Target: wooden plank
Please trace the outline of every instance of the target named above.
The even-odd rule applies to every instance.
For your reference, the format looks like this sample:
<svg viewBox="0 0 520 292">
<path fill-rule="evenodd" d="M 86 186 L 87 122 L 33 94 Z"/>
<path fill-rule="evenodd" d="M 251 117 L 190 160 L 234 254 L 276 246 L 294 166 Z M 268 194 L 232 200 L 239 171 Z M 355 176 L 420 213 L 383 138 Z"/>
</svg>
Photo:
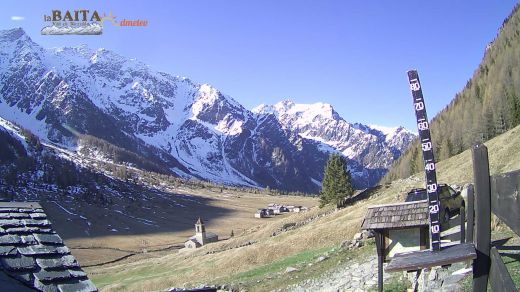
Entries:
<svg viewBox="0 0 520 292">
<path fill-rule="evenodd" d="M 490 252 L 491 256 L 490 280 L 490 284 L 492 291 L 497 291 L 514 292 L 518 291 L 515 286 L 515 285 L 507 268 L 503 262 L 501 257 L 498 251 L 495 247 L 492 247 Z"/>
<path fill-rule="evenodd" d="M 512 172 L 496 175 L 491 178 L 491 208 L 493 213 L 495 214 L 518 235 L 520 235 L 520 200 L 519 196 L 520 184 L 520 169 Z"/>
<path fill-rule="evenodd" d="M 464 244 L 458 244 L 450 247 L 444 248 L 440 251 L 434 251 L 428 250 L 397 254 L 394 257 L 384 270 L 388 272 L 409 271 L 413 271 L 431 267 L 448 265 L 453 263 L 471 260 L 476 258 L 476 253 L 474 245 L 469 243 Z"/>
<path fill-rule="evenodd" d="M 385 250 L 384 237 L 385 236 L 378 231 L 375 231 L 375 236 L 376 246 L 378 257 L 378 292 L 382 292 L 383 290 L 383 263 Z"/>
<path fill-rule="evenodd" d="M 466 213 L 465 208 L 462 206 L 460 209 L 460 243 L 465 243 L 466 227 L 466 219 L 465 221 Z"/>
<path fill-rule="evenodd" d="M 466 241 L 470 243 L 474 241 L 474 216 L 475 212 L 474 205 L 474 188 L 473 184 L 468 185 L 467 194 L 467 199 L 466 206 L 468 211 L 467 218 L 467 224 Z"/>
<path fill-rule="evenodd" d="M 491 206 L 489 166 L 487 146 L 481 144 L 476 144 L 472 150 L 473 169 L 476 197 L 476 247 L 477 257 L 473 265 L 473 292 L 483 292 L 487 291 L 490 262 L 489 254 L 490 250 L 491 234 Z"/>
</svg>

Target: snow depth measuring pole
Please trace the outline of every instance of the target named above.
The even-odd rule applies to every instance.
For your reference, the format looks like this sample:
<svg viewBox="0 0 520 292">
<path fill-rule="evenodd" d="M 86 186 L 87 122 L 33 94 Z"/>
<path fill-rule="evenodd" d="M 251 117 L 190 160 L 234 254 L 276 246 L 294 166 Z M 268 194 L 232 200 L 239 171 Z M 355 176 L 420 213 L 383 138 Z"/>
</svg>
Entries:
<svg viewBox="0 0 520 292">
<path fill-rule="evenodd" d="M 428 198 L 429 208 L 430 241 L 432 251 L 438 251 L 441 249 L 440 240 L 440 213 L 437 187 L 436 170 L 432 143 L 431 139 L 429 123 L 427 117 L 424 99 L 418 74 L 416 70 L 411 70 L 407 72 L 409 81 L 410 88 L 412 93 L 416 118 L 425 169 L 426 179 L 426 189 Z"/>
</svg>

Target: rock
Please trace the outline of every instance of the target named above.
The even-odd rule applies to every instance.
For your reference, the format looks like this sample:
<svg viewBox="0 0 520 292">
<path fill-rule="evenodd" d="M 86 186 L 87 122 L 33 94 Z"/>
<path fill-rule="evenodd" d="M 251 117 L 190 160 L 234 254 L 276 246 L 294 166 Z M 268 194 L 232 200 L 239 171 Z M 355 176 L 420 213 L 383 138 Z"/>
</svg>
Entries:
<svg viewBox="0 0 520 292">
<path fill-rule="evenodd" d="M 450 285 L 458 283 L 462 281 L 466 276 L 464 275 L 459 274 L 457 275 L 452 275 L 448 277 L 444 280 L 443 285 Z"/>
<path fill-rule="evenodd" d="M 287 267 L 285 271 L 285 273 L 290 273 L 300 271 L 296 268 L 292 267 Z"/>
<path fill-rule="evenodd" d="M 353 276 L 351 279 L 352 282 L 359 282 L 363 279 L 359 276 Z"/>
<path fill-rule="evenodd" d="M 365 230 L 361 233 L 363 234 L 363 239 L 366 239 L 364 240 L 371 238 L 372 238 L 376 235 L 375 234 L 372 230 Z"/>
<path fill-rule="evenodd" d="M 456 191 L 460 191 L 464 188 L 463 187 L 455 184 L 450 186 Z"/>
<path fill-rule="evenodd" d="M 429 275 L 428 276 L 428 281 L 432 282 L 436 280 L 437 278 L 437 269 L 432 269 Z"/>
<path fill-rule="evenodd" d="M 330 257 L 326 256 L 320 256 L 316 261 L 316 263 L 321 262 L 328 259 Z"/>
<path fill-rule="evenodd" d="M 348 249 L 348 245 L 350 244 L 350 240 L 346 240 L 344 241 L 340 244 L 340 248 L 343 249 Z"/>
<path fill-rule="evenodd" d="M 356 233 L 353 238 L 353 240 L 358 241 L 363 239 L 363 234 L 361 233 Z"/>
</svg>

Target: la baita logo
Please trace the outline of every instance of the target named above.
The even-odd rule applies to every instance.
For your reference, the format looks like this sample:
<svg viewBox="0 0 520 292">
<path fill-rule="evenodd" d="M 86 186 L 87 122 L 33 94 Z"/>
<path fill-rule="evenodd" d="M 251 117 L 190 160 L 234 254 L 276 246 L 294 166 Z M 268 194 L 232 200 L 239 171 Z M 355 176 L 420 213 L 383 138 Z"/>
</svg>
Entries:
<svg viewBox="0 0 520 292">
<path fill-rule="evenodd" d="M 108 22 L 117 27 L 144 27 L 148 26 L 148 20 L 130 20 L 124 19 L 118 22 L 111 11 L 107 16 L 104 12 L 102 18 L 96 10 L 92 11 L 84 9 L 69 11 L 71 10 L 52 10 L 50 15 L 43 15 L 44 23 L 51 23 L 40 30 L 42 35 L 102 35 L 104 23 L 108 21 Z"/>
</svg>

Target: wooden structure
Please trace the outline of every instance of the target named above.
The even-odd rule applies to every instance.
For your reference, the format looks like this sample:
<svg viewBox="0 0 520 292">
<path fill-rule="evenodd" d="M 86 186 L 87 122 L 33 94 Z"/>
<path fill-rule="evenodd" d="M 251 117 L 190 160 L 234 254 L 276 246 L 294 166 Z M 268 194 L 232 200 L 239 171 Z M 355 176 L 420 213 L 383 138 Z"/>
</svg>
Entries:
<svg viewBox="0 0 520 292">
<path fill-rule="evenodd" d="M 376 242 L 383 258 L 384 263 L 395 254 L 403 252 L 421 250 L 429 248 L 428 220 L 428 201 L 423 201 L 411 202 L 383 205 L 369 207 L 361 228 L 365 230 L 372 230 L 381 236 L 381 242 Z"/>
<path fill-rule="evenodd" d="M 361 228 L 365 230 L 373 230 L 375 234 L 376 247 L 378 256 L 378 284 L 380 291 L 382 291 L 383 275 L 383 263 L 388 261 L 394 254 L 393 250 L 399 245 L 404 246 L 408 245 L 409 248 L 401 249 L 405 251 L 418 250 L 426 250 L 429 246 L 429 236 L 428 205 L 428 201 L 423 201 L 382 205 L 369 207 Z M 399 236 L 408 237 L 415 237 L 415 242 L 399 242 Z"/>
<path fill-rule="evenodd" d="M 476 252 L 473 244 L 468 243 L 464 243 L 443 248 L 440 252 L 428 250 L 417 252 L 400 254 L 395 257 L 385 270 L 389 272 L 396 271 L 412 271 L 439 266 L 470 260 L 476 258 Z"/>
<path fill-rule="evenodd" d="M 496 247 L 492 246 L 491 237 L 491 212 L 495 215 L 518 235 L 520 235 L 520 170 L 507 173 L 490 176 L 487 147 L 480 144 L 473 147 L 472 152 L 474 179 L 474 185 L 468 187 L 467 207 L 468 213 L 467 228 L 465 229 L 465 211 L 461 210 L 461 240 L 458 244 L 447 246 L 443 245 L 441 251 L 424 250 L 420 251 L 398 254 L 393 257 L 385 270 L 389 272 L 402 271 L 411 271 L 452 264 L 457 262 L 473 260 L 473 291 L 482 292 L 487 291 L 489 285 L 492 291 L 518 291 Z M 379 231 L 376 235 L 376 243 L 379 255 L 384 255 L 380 249 L 384 244 L 384 238 Z M 382 291 L 382 269 L 380 268 L 378 280 L 379 291 Z M 383 257 L 379 256 L 379 263 L 381 268 L 383 261 Z M 467 230 L 466 237 L 463 233 Z"/>
<path fill-rule="evenodd" d="M 487 291 L 488 281 L 492 291 L 517 291 L 509 273 L 502 260 L 496 248 L 491 246 L 491 211 L 513 231 L 520 236 L 520 200 L 519 196 L 520 184 L 520 170 L 507 173 L 490 176 L 489 169 L 488 152 L 486 146 L 480 144 L 474 146 L 472 150 L 473 166 L 476 197 L 476 242 L 477 257 L 473 264 L 473 291 Z"/>
</svg>

